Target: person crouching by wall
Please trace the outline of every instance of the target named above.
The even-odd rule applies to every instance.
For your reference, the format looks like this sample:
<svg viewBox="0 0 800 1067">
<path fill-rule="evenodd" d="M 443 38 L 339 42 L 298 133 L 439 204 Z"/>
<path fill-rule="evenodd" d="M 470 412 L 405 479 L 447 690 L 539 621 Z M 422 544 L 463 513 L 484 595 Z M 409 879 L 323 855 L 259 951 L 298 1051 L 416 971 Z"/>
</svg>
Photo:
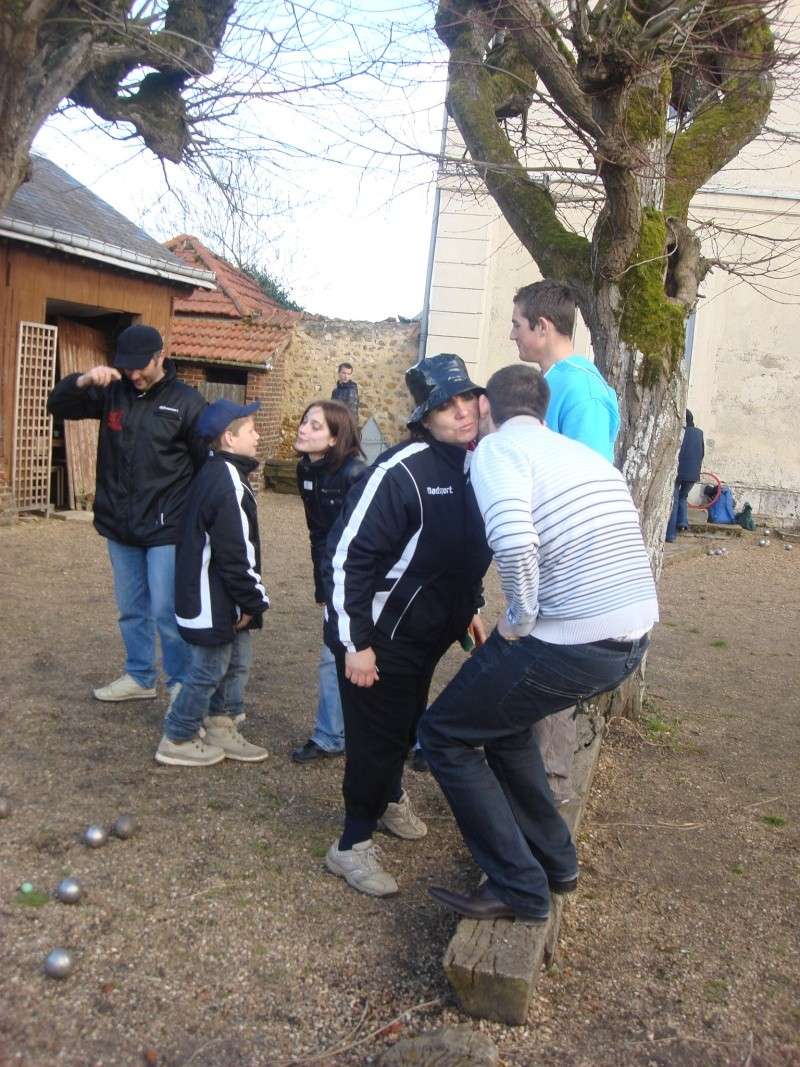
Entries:
<svg viewBox="0 0 800 1067">
<path fill-rule="evenodd" d="M 223 398 L 207 406 L 197 419 L 197 432 L 211 443 L 209 457 L 191 484 L 176 551 L 175 606 L 178 631 L 192 649 L 187 678 L 169 706 L 155 759 L 162 764 L 181 766 L 211 766 L 226 758 L 247 762 L 266 760 L 268 751 L 247 741 L 237 729 L 244 718 L 244 693 L 252 661 L 251 629 L 260 629 L 269 600 L 260 575 L 260 547 L 256 502 L 247 478 L 259 466 L 256 457 L 259 437 L 252 418 L 260 403 L 243 406 Z"/>
</svg>

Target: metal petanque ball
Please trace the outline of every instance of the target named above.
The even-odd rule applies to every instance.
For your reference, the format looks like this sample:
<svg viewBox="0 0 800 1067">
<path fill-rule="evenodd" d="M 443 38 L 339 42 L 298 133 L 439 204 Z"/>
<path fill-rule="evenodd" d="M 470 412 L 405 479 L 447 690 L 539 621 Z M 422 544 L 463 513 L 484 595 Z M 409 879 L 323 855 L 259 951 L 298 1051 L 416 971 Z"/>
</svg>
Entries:
<svg viewBox="0 0 800 1067">
<path fill-rule="evenodd" d="M 785 544 L 784 542 L 784 550 L 787 551 L 792 551 L 793 547 L 790 543 L 786 542 Z"/>
<path fill-rule="evenodd" d="M 80 885 L 76 880 L 69 878 L 64 878 L 58 885 L 56 891 L 56 895 L 61 902 L 68 904 L 74 904 L 78 903 L 82 896 L 82 889 Z"/>
<path fill-rule="evenodd" d="M 91 848 L 98 848 L 106 844 L 108 835 L 106 831 L 102 826 L 96 825 L 91 825 L 84 831 L 83 840 L 86 845 Z"/>
<path fill-rule="evenodd" d="M 760 538 L 757 543 L 759 546 L 763 547 L 768 545 L 769 544 L 768 540 L 764 538 Z"/>
<path fill-rule="evenodd" d="M 4 796 L 0 796 L 0 819 L 6 818 L 10 816 L 12 810 L 10 800 Z"/>
<path fill-rule="evenodd" d="M 118 838 L 124 840 L 130 838 L 137 831 L 137 824 L 135 818 L 129 814 L 123 814 L 118 817 L 112 825 L 111 829 L 111 833 Z"/>
<path fill-rule="evenodd" d="M 65 978 L 72 972 L 73 966 L 73 959 L 71 953 L 62 948 L 55 948 L 47 956 L 44 963 L 44 968 L 45 972 L 49 977 L 61 979 Z"/>
</svg>

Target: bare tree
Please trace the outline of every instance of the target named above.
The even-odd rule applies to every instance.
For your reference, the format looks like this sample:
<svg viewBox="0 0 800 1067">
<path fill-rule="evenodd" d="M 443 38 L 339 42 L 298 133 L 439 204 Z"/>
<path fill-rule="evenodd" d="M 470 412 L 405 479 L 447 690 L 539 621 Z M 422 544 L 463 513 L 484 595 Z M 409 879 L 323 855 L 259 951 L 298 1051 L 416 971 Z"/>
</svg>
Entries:
<svg viewBox="0 0 800 1067">
<path fill-rule="evenodd" d="M 92 111 L 104 121 L 129 124 L 158 157 L 178 162 L 185 158 L 191 139 L 191 126 L 201 102 L 192 98 L 191 87 L 200 77 L 210 74 L 234 6 L 234 0 L 111 0 L 107 2 L 88 0 L 15 0 L 0 7 L 0 212 L 5 208 L 28 171 L 31 144 L 42 123 L 66 100 Z"/>
<path fill-rule="evenodd" d="M 32 140 L 49 115 L 79 108 L 118 139 L 138 139 L 162 160 L 185 164 L 211 180 L 248 158 L 278 169 L 288 159 L 313 155 L 320 147 L 293 143 L 290 121 L 276 121 L 281 103 L 297 112 L 321 107 L 322 96 L 333 102 L 344 84 L 372 71 L 380 62 L 383 45 L 370 28 L 369 46 L 362 48 L 360 22 L 337 2 L 298 6 L 290 0 L 9 0 L 0 4 L 0 213 L 28 172 Z M 268 118 L 260 104 L 273 108 Z"/>
<path fill-rule="evenodd" d="M 552 7 L 544 0 L 439 0 L 435 29 L 449 51 L 448 108 L 469 154 L 471 171 L 481 179 L 513 231 L 543 274 L 571 285 L 590 332 L 597 363 L 620 396 L 623 423 L 618 455 L 643 517 L 645 536 L 658 566 L 687 388 L 680 370 L 687 320 L 712 261 L 703 257 L 698 235 L 690 224 L 689 207 L 694 194 L 762 132 L 773 100 L 778 6 L 750 0 L 594 0 L 569 0 L 565 6 Z"/>
</svg>

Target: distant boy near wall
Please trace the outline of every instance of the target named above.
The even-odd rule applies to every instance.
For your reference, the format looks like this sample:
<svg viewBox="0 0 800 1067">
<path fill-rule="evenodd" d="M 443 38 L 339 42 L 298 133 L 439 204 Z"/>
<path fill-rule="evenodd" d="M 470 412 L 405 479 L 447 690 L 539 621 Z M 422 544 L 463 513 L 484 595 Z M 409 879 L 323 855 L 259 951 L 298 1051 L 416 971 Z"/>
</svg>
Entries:
<svg viewBox="0 0 800 1067">
<path fill-rule="evenodd" d="M 260 628 L 269 602 L 260 574 L 260 549 L 256 502 L 247 478 L 257 467 L 256 451 L 259 438 L 252 418 L 260 403 L 243 406 L 224 398 L 209 405 L 197 419 L 197 432 L 210 442 L 211 454 L 193 482 L 188 496 L 176 556 L 175 585 L 176 622 L 181 635 L 191 647 L 191 660 L 186 681 L 171 703 L 165 719 L 164 734 L 154 757 L 159 763 L 181 766 L 211 766 L 226 758 L 256 763 L 268 757 L 268 751 L 243 739 L 237 728 L 244 718 L 244 694 L 252 659 L 250 630 Z"/>
<path fill-rule="evenodd" d="M 353 373 L 353 365 L 348 362 L 342 362 L 337 369 L 337 381 L 330 398 L 345 404 L 350 410 L 357 427 L 359 422 L 359 395 L 357 383 L 352 379 Z"/>
</svg>

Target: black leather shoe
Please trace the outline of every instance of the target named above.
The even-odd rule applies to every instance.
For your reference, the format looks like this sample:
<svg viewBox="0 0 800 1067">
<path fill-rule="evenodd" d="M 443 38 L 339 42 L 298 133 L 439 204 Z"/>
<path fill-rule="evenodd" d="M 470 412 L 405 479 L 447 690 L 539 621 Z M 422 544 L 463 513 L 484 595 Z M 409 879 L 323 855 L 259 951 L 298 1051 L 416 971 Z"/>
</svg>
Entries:
<svg viewBox="0 0 800 1067">
<path fill-rule="evenodd" d="M 484 882 L 478 888 L 468 895 L 458 893 L 436 886 L 429 887 L 428 892 L 433 898 L 463 917 L 480 920 L 513 919 L 528 923 L 543 923 L 547 921 L 548 915 L 532 917 L 518 915 L 512 908 L 494 895 L 488 887 L 488 883 Z"/>
<path fill-rule="evenodd" d="M 292 751 L 291 756 L 292 761 L 300 764 L 304 764 L 323 759 L 338 757 L 344 754 L 344 750 L 336 751 L 329 751 L 322 748 L 318 745 L 313 740 L 309 739 L 305 744 Z"/>
<path fill-rule="evenodd" d="M 566 881 L 556 881 L 548 878 L 548 885 L 552 893 L 562 895 L 571 893 L 577 890 L 578 884 L 578 878 L 576 878 Z"/>
</svg>

